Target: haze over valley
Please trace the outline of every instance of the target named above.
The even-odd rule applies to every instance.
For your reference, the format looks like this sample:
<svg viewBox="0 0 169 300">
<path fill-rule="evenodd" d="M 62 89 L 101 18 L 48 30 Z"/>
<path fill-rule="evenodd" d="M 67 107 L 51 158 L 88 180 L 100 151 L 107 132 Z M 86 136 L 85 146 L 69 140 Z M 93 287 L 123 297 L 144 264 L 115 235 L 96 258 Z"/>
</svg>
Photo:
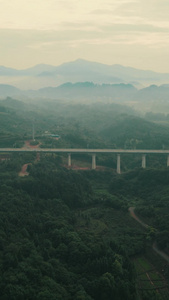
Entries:
<svg viewBox="0 0 169 300">
<path fill-rule="evenodd" d="M 75 0 L 36 0 L 32 1 L 20 0 L 0 0 L 0 174 L 0 300 L 169 300 L 169 122 L 169 25 L 168 18 L 169 4 L 167 0 L 148 1 L 144 0 L 85 0 L 84 2 Z"/>
<path fill-rule="evenodd" d="M 28 101 L 31 99 L 50 99 L 69 102 L 72 103 L 84 103 L 88 104 L 93 103 L 115 103 L 128 105 L 143 113 L 152 111 L 156 113 L 169 113 L 168 103 L 169 97 L 169 74 L 165 73 L 163 74 L 150 71 L 145 71 L 118 65 L 111 66 L 82 60 L 77 60 L 73 62 L 63 64 L 57 67 L 46 65 L 38 65 L 32 68 L 23 70 L 19 70 L 2 67 L 0 67 L 0 98 L 12 97 L 21 100 Z M 14 83 L 12 85 L 8 83 Z"/>
<path fill-rule="evenodd" d="M 169 81 L 169 73 L 161 73 L 155 72 L 148 70 L 143 70 L 129 67 L 125 67 L 121 65 L 108 65 L 80 59 L 74 61 L 55 66 L 43 64 L 37 65 L 31 68 L 20 70 L 18 69 L 8 68 L 4 66 L 0 66 L 0 80 L 1 84 L 9 84 L 21 89 L 37 89 L 51 86 L 52 87 L 56 87 L 62 84 L 69 82 L 73 83 L 80 82 L 92 82 L 95 84 L 118 84 L 122 83 L 127 84 L 132 84 L 139 89 L 153 84 L 158 85 L 167 84 Z"/>
</svg>

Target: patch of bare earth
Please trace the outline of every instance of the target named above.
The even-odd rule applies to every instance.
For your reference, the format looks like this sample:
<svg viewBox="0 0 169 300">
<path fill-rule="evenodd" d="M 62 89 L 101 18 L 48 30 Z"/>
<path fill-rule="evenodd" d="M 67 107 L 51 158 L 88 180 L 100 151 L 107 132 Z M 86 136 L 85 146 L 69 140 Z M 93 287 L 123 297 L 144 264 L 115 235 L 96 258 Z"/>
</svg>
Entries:
<svg viewBox="0 0 169 300">
<path fill-rule="evenodd" d="M 39 146 L 42 144 L 40 143 L 36 145 L 31 145 L 30 142 L 32 141 L 28 140 L 26 142 L 25 140 L 24 148 L 30 148 L 34 149 L 39 148 Z"/>
<path fill-rule="evenodd" d="M 22 177 L 27 176 L 30 174 L 27 172 L 27 168 L 30 163 L 26 163 L 28 164 L 24 164 L 22 167 L 20 173 L 19 171 L 19 176 Z"/>
</svg>

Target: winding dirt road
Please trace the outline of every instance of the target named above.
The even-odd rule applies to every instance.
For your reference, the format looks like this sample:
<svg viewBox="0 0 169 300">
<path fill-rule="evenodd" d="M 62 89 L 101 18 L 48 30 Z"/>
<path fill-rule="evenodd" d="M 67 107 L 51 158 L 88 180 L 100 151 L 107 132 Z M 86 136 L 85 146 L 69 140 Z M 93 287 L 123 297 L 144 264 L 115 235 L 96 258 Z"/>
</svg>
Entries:
<svg viewBox="0 0 169 300">
<path fill-rule="evenodd" d="M 18 175 L 21 177 L 28 176 L 29 174 L 27 171 L 28 164 L 29 165 L 31 165 L 31 163 L 27 163 L 23 165 L 21 169 L 21 170 Z M 38 147 L 39 147 L 41 143 L 37 144 L 39 145 L 33 145 L 35 146 L 30 145 L 30 141 L 28 139 L 26 142 L 25 140 L 25 144 L 23 148 L 24 150 L 25 146 L 27 148 L 34 149 L 38 149 Z M 36 153 L 36 157 L 35 161 L 39 161 L 40 159 L 40 153 L 38 152 Z"/>
<path fill-rule="evenodd" d="M 169 263 L 169 256 L 167 254 L 162 251 L 158 249 L 156 242 L 154 242 L 152 248 L 153 246 L 153 250 L 164 259 Z M 140 220 L 138 216 L 136 215 L 134 211 L 135 209 L 135 207 L 130 207 L 129 210 L 131 216 L 145 228 L 148 228 L 149 226 Z"/>
<path fill-rule="evenodd" d="M 135 209 L 135 207 L 131 207 L 127 210 L 129 210 L 131 216 L 144 227 L 146 228 L 150 227 L 149 226 L 139 219 L 136 215 L 134 211 Z"/>
</svg>

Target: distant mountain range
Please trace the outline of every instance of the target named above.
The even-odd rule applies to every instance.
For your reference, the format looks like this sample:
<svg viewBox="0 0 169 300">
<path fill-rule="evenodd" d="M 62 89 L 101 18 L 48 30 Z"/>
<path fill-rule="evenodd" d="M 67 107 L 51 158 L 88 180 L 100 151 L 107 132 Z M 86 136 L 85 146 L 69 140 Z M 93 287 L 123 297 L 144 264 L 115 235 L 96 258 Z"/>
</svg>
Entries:
<svg viewBox="0 0 169 300">
<path fill-rule="evenodd" d="M 81 59 L 71 62 L 65 63 L 59 66 L 54 66 L 42 64 L 23 70 L 19 70 L 3 67 L 5 66 L 0 66 L 0 84 L 9 84 L 21 89 L 37 89 L 44 88 L 49 86 L 56 87 L 67 82 L 75 83 L 78 82 L 92 82 L 98 84 L 121 84 L 119 83 L 131 84 L 138 88 L 140 88 L 154 84 L 158 85 L 165 84 L 169 84 L 169 73 L 159 73 L 151 71 L 141 70 L 129 67 L 125 67 L 120 65 L 107 65 L 95 62 L 91 62 Z"/>
<path fill-rule="evenodd" d="M 49 87 L 43 88 L 36 90 L 22 90 L 10 85 L 0 84 L 0 98 L 3 99 L 7 97 L 11 97 L 16 98 L 21 100 L 31 98 L 48 99 L 69 100 L 88 103 L 98 101 L 107 103 L 108 102 L 114 102 L 118 103 L 142 101 L 146 102 L 155 101 L 159 103 L 163 101 L 169 101 L 169 85 L 163 85 L 159 86 L 153 85 L 139 90 L 131 84 L 123 84 L 125 83 L 117 84 L 95 84 L 91 82 L 82 82 L 72 83 L 68 82 L 61 85 L 57 87 Z"/>
<path fill-rule="evenodd" d="M 59 66 L 54 66 L 41 64 L 25 70 L 18 70 L 1 66 L 0 67 L 0 98 L 13 97 L 20 99 L 27 98 L 46 98 L 53 99 L 83 101 L 88 102 L 93 101 L 114 102 L 149 101 L 151 100 L 156 101 L 169 101 L 169 74 L 158 73 L 151 71 L 145 71 L 118 65 L 106 65 L 99 63 L 86 61 L 80 59 L 75 61 L 63 64 Z"/>
</svg>

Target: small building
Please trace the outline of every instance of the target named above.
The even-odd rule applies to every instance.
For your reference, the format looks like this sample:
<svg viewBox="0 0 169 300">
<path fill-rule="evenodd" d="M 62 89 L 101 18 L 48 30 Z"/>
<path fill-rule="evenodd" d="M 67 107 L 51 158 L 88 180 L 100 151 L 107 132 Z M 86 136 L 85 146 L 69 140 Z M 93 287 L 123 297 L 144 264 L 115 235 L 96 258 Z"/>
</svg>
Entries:
<svg viewBox="0 0 169 300">
<path fill-rule="evenodd" d="M 45 131 L 44 135 L 48 137 L 50 137 L 58 140 L 60 137 L 58 134 L 52 134 L 47 131 Z"/>
</svg>

